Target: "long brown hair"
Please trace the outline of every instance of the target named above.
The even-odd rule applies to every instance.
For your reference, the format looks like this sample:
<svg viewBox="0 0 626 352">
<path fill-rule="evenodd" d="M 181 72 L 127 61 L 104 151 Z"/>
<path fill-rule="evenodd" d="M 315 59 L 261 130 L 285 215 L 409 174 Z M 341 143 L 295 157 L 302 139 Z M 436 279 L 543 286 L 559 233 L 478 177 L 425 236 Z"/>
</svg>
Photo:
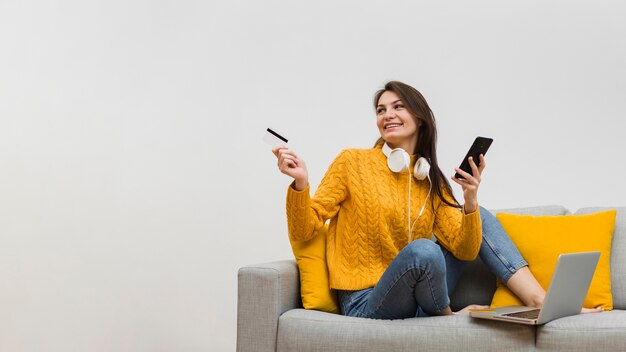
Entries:
<svg viewBox="0 0 626 352">
<path fill-rule="evenodd" d="M 409 113 L 416 118 L 421 124 L 417 137 L 417 142 L 413 154 L 426 158 L 429 162 L 431 166 L 429 174 L 433 192 L 446 204 L 450 206 L 460 208 L 461 206 L 454 196 L 450 184 L 438 165 L 436 151 L 437 133 L 435 119 L 433 114 L 428 104 L 422 94 L 416 89 L 404 83 L 397 81 L 391 81 L 385 84 L 384 88 L 377 91 L 374 97 L 374 108 L 377 108 L 380 98 L 384 92 L 390 91 L 395 93 L 401 99 Z M 380 137 L 375 144 L 375 147 L 385 142 Z M 431 196 L 431 205 L 433 200 Z"/>
</svg>

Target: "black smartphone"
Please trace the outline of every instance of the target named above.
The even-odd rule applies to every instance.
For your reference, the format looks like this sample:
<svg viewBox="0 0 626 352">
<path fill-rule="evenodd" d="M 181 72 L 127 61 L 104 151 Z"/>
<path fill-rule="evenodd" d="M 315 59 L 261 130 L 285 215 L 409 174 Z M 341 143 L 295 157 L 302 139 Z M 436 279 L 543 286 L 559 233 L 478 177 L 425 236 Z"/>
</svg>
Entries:
<svg viewBox="0 0 626 352">
<path fill-rule="evenodd" d="M 469 150 L 467 154 L 460 165 L 460 169 L 472 175 L 472 171 L 468 159 L 471 156 L 477 166 L 480 166 L 480 162 L 479 155 L 481 154 L 485 155 L 493 141 L 493 139 L 479 136 L 475 140 Z M 459 179 L 464 179 L 459 173 L 455 173 L 455 177 Z"/>
</svg>

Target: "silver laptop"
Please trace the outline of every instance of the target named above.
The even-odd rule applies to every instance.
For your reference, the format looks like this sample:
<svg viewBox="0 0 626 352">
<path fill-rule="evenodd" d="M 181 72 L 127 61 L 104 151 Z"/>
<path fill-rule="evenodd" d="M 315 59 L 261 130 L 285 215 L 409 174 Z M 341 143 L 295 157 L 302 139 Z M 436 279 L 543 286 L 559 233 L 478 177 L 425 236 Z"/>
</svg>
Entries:
<svg viewBox="0 0 626 352">
<path fill-rule="evenodd" d="M 600 251 L 565 254 L 560 255 L 541 309 L 523 306 L 511 306 L 492 309 L 469 311 L 472 317 L 532 325 L 541 325 L 556 319 L 580 313 L 582 307 L 600 256 Z"/>
</svg>

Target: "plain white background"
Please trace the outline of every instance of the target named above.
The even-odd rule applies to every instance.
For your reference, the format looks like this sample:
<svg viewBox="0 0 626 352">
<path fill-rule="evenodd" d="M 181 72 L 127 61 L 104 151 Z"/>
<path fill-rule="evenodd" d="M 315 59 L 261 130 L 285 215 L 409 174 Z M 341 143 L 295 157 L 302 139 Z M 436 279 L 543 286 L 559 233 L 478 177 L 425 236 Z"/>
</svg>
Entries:
<svg viewBox="0 0 626 352">
<path fill-rule="evenodd" d="M 247 264 L 291 258 L 286 231 L 284 201 L 289 179 L 278 172 L 269 147 L 261 141 L 264 129 L 270 126 L 290 137 L 290 145 L 307 161 L 313 190 L 341 148 L 369 148 L 377 138 L 371 96 L 389 79 L 403 80 L 422 91 L 434 111 L 439 127 L 439 156 L 443 170 L 450 176 L 476 135 L 494 137 L 478 200 L 490 208 L 561 204 L 572 210 L 589 205 L 625 205 L 624 106 L 626 91 L 626 8 L 621 1 L 298 1 L 278 0 L 256 1 L 31 1 L 1 0 L 0 11 L 0 351 L 234 351 L 236 335 L 237 268 Z"/>
</svg>

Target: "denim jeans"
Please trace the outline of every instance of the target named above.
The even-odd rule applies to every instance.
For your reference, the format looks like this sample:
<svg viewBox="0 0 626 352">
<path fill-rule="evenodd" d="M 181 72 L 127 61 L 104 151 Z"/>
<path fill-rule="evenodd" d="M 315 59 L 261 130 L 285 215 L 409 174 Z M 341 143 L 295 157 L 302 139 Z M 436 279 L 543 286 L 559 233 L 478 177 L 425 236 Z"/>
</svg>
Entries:
<svg viewBox="0 0 626 352">
<path fill-rule="evenodd" d="M 397 319 L 435 315 L 450 305 L 449 295 L 453 290 L 469 262 L 457 259 L 446 249 L 427 239 L 418 239 L 403 248 L 390 264 L 375 287 L 354 291 L 337 291 L 343 315 L 381 319 Z M 480 258 L 499 279 L 506 283 L 515 272 L 527 264 L 498 221 L 489 211 L 481 207 L 480 212 L 482 222 L 483 238 L 479 253 Z"/>
</svg>

